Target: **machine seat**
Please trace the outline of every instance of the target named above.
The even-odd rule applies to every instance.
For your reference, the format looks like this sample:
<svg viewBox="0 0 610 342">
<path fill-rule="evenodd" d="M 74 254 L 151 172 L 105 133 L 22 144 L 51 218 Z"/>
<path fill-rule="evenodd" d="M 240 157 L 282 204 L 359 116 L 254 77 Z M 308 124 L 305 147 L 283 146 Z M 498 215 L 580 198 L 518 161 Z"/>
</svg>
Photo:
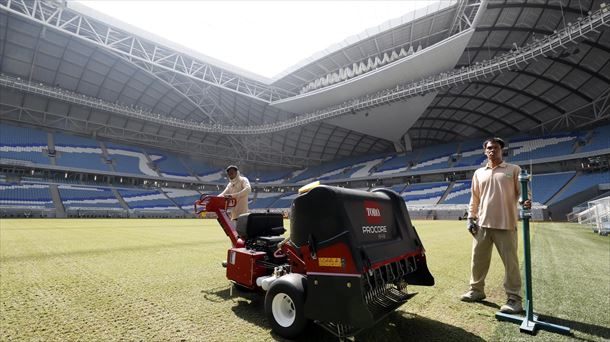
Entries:
<svg viewBox="0 0 610 342">
<path fill-rule="evenodd" d="M 237 220 L 236 230 L 239 236 L 244 239 L 252 239 L 258 237 L 277 237 L 281 240 L 284 239 L 280 236 L 287 230 L 283 226 L 283 217 L 281 213 L 246 213 L 239 216 Z"/>
</svg>

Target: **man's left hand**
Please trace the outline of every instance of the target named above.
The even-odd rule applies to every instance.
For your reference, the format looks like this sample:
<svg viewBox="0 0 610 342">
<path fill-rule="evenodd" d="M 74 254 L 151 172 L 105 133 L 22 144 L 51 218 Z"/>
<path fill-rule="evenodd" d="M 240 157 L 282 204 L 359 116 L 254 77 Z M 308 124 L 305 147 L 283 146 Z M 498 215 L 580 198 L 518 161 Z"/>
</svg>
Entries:
<svg viewBox="0 0 610 342">
<path fill-rule="evenodd" d="M 532 204 L 530 199 L 527 200 L 523 202 L 522 203 L 523 208 L 527 209 L 531 209 L 531 204 Z"/>
</svg>

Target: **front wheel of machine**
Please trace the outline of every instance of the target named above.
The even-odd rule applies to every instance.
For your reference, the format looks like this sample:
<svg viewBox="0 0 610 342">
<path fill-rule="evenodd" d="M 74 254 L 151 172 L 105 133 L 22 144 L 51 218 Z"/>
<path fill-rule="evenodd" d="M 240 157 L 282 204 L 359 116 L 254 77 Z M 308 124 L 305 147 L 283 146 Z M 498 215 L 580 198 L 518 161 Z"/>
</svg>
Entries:
<svg viewBox="0 0 610 342">
<path fill-rule="evenodd" d="M 272 331 L 283 337 L 292 339 L 298 336 L 305 328 L 307 324 L 307 320 L 304 314 L 304 308 L 305 292 L 301 283 L 297 281 L 292 281 L 280 278 L 272 284 L 265 297 L 265 311 L 267 319 L 271 322 Z"/>
</svg>

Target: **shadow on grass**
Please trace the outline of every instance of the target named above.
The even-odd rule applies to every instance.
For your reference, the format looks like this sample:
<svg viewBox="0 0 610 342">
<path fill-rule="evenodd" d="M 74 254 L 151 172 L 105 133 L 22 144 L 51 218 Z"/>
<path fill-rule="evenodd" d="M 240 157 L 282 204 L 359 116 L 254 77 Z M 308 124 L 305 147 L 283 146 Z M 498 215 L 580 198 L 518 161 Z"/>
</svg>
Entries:
<svg viewBox="0 0 610 342">
<path fill-rule="evenodd" d="M 461 328 L 427 318 L 416 314 L 400 312 L 393 312 L 389 316 L 370 328 L 356 335 L 355 340 L 360 341 L 462 341 L 484 341 L 482 338 Z M 234 297 L 235 303 L 231 308 L 235 315 L 249 322 L 270 330 L 270 325 L 264 314 L 264 293 L 252 293 L 240 293 L 238 297 Z M 337 337 L 311 321 L 305 331 L 296 341 L 320 341 L 337 341 Z M 278 341 L 290 341 L 270 332 L 269 338 Z"/>
<path fill-rule="evenodd" d="M 600 337 L 609 341 L 610 337 L 610 328 L 607 326 L 603 326 L 587 323 L 553 317 L 551 316 L 539 315 L 538 319 L 541 321 L 555 324 L 565 326 L 571 329 L 571 330 L 594 336 Z"/>
<path fill-rule="evenodd" d="M 473 303 L 475 304 L 479 304 L 492 308 L 500 310 L 500 306 L 498 304 L 484 300 L 483 301 L 475 302 Z"/>
</svg>

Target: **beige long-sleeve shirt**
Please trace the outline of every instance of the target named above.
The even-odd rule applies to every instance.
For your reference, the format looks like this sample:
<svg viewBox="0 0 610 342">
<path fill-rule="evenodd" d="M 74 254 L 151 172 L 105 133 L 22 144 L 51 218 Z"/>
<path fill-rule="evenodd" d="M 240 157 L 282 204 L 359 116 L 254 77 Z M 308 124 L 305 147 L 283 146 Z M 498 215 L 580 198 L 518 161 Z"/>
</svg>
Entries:
<svg viewBox="0 0 610 342">
<path fill-rule="evenodd" d="M 230 181 L 226 188 L 224 190 L 219 196 L 224 196 L 229 195 L 236 199 L 236 203 L 235 207 L 231 210 L 231 219 L 235 220 L 240 215 L 249 211 L 248 204 L 248 196 L 251 191 L 250 181 L 247 178 L 240 175 L 239 170 L 238 173 L 234 179 Z"/>
<path fill-rule="evenodd" d="M 488 165 L 476 170 L 473 176 L 471 188 L 471 197 L 469 205 L 469 217 L 478 217 L 478 225 L 482 227 L 498 229 L 512 230 L 517 228 L 518 216 L 518 204 L 520 193 L 520 186 L 518 178 L 521 171 L 519 166 L 504 162 L 493 168 Z"/>
</svg>

